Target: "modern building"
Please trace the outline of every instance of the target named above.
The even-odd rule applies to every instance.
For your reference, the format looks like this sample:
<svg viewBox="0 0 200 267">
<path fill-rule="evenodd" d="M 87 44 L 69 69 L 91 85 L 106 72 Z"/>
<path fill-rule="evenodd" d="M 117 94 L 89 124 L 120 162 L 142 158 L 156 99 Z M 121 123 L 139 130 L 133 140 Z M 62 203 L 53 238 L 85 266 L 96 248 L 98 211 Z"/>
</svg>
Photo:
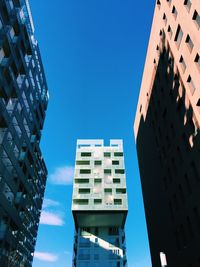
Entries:
<svg viewBox="0 0 200 267">
<path fill-rule="evenodd" d="M 47 175 L 47 170 L 39 146 L 48 100 L 47 86 L 39 50 L 37 42 L 34 37 L 34 28 L 29 5 L 28 0 L 1 0 L 0 3 L 0 267 L 20 266 L 27 267 L 32 265 L 33 254 L 35 245 L 40 213 Z"/>
<path fill-rule="evenodd" d="M 200 79 L 200 0 L 157 0 L 155 10 L 146 59 L 136 114 L 134 128 L 145 208 L 152 262 L 153 267 L 167 266 L 172 267 L 200 267 L 200 153 Z"/>
<path fill-rule="evenodd" d="M 76 160 L 73 190 L 72 210 L 75 224 L 73 267 L 122 267 L 127 266 L 125 238 L 124 228 L 128 209 L 127 202 L 126 183 L 122 140 L 110 140 L 110 146 L 104 146 L 103 140 L 77 140 Z"/>
</svg>

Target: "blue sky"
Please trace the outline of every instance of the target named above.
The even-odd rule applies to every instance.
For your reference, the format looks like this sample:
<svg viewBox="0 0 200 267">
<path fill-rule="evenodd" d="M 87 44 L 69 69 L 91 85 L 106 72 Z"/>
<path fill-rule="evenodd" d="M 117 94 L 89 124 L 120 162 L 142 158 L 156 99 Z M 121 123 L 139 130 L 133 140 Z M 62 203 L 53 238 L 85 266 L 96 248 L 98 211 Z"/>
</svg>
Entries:
<svg viewBox="0 0 200 267">
<path fill-rule="evenodd" d="M 50 1 L 44 0 L 40 1 L 30 0 L 34 23 L 36 30 L 35 34 L 39 42 L 50 94 L 50 99 L 41 144 L 42 149 L 49 173 L 41 222 L 39 229 L 34 262 L 33 267 L 66 267 L 71 266 L 74 229 L 71 208 L 72 184 L 71 185 L 72 169 L 75 159 L 76 139 L 104 139 L 108 143 L 109 139 L 123 139 L 125 156 L 129 206 L 129 212 L 126 225 L 127 241 L 127 255 L 129 267 L 151 267 L 140 181 L 133 132 L 133 125 L 136 107 L 143 70 L 151 25 L 155 0 L 142 0 L 138 1 L 130 0 L 64 0 Z"/>
</svg>

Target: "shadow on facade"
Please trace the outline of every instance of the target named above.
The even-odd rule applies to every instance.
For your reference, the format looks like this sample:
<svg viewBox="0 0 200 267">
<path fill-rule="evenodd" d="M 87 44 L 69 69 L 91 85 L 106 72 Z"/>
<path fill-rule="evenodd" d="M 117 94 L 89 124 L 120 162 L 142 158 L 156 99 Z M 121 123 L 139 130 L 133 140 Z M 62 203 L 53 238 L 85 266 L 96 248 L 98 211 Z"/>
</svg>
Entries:
<svg viewBox="0 0 200 267">
<path fill-rule="evenodd" d="M 151 253 L 153 267 L 161 267 L 159 254 L 163 251 L 166 255 L 169 267 L 189 267 L 200 266 L 200 253 L 199 249 L 200 239 L 200 203 L 199 199 L 200 193 L 200 139 L 199 126 L 181 79 L 180 75 L 175 65 L 174 60 L 169 48 L 163 47 L 157 66 L 155 60 L 155 78 L 153 82 L 152 90 L 146 95 L 147 99 L 147 107 L 140 107 L 140 109 L 146 110 L 146 116 L 141 116 L 138 134 L 136 139 L 141 179 L 149 238 Z"/>
<path fill-rule="evenodd" d="M 113 232 L 105 233 L 104 229 L 99 230 L 98 228 L 87 228 L 79 229 L 79 233 L 75 234 L 73 251 L 74 250 L 73 262 L 72 267 L 91 267 L 89 266 L 97 267 L 127 267 L 126 250 L 125 235 L 124 230 L 115 227 L 111 229 L 116 229 L 115 233 Z"/>
</svg>

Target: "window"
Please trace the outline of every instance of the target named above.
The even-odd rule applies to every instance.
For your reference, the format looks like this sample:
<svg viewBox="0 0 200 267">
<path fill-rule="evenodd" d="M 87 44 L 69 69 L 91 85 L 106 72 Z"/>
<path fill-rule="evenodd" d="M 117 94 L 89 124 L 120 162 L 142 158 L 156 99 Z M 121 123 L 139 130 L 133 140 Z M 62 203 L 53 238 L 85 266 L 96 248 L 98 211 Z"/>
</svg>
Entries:
<svg viewBox="0 0 200 267">
<path fill-rule="evenodd" d="M 76 184 L 80 184 L 89 183 L 89 179 L 75 179 L 75 182 Z"/>
<path fill-rule="evenodd" d="M 124 169 L 116 169 L 115 172 L 117 174 L 124 174 L 125 173 Z"/>
<path fill-rule="evenodd" d="M 196 10 L 195 10 L 192 18 L 195 22 L 197 26 L 198 30 L 200 27 L 200 16 Z"/>
<path fill-rule="evenodd" d="M 188 215 L 187 217 L 187 225 L 188 231 L 190 235 L 191 239 L 194 235 L 194 234 L 191 221 Z"/>
<path fill-rule="evenodd" d="M 109 152 L 104 152 L 104 157 L 111 157 L 111 153 Z"/>
<path fill-rule="evenodd" d="M 194 45 L 189 35 L 187 35 L 186 40 L 187 45 L 188 43 L 188 47 L 190 51 L 191 52 L 194 46 Z"/>
<path fill-rule="evenodd" d="M 110 188 L 105 188 L 104 191 L 106 193 L 112 193 L 112 189 Z"/>
<path fill-rule="evenodd" d="M 189 196 L 192 192 L 192 190 L 191 186 L 190 181 L 187 174 L 185 174 L 184 177 L 186 184 L 187 189 Z"/>
<path fill-rule="evenodd" d="M 117 157 L 123 157 L 123 152 L 114 152 L 114 156 Z"/>
<path fill-rule="evenodd" d="M 199 212 L 196 206 L 194 209 L 194 212 L 195 218 L 198 228 L 200 227 L 200 217 Z"/>
<path fill-rule="evenodd" d="M 76 165 L 90 165 L 90 161 L 85 161 L 77 160 L 76 163 Z"/>
<path fill-rule="evenodd" d="M 104 174 L 111 174 L 111 169 L 104 169 Z"/>
<path fill-rule="evenodd" d="M 169 24 L 167 31 L 169 33 L 170 39 L 172 36 L 172 30 Z"/>
<path fill-rule="evenodd" d="M 186 64 L 182 56 L 181 56 L 179 61 L 181 65 L 183 72 L 184 73 L 186 69 Z"/>
<path fill-rule="evenodd" d="M 102 199 L 94 199 L 94 204 L 96 204 L 97 205 L 102 203 Z"/>
<path fill-rule="evenodd" d="M 126 194 L 126 189 L 124 188 L 117 188 L 116 191 L 117 194 Z"/>
<path fill-rule="evenodd" d="M 74 199 L 73 202 L 73 204 L 77 205 L 75 204 L 80 205 L 88 205 L 89 201 L 88 199 Z"/>
<path fill-rule="evenodd" d="M 119 165 L 119 161 L 112 161 L 112 165 Z"/>
<path fill-rule="evenodd" d="M 163 15 L 163 19 L 166 26 L 167 23 L 167 20 L 165 12 Z"/>
<path fill-rule="evenodd" d="M 191 7 L 191 0 L 185 0 L 184 3 L 185 7 L 186 6 L 188 10 L 188 13 Z"/>
<path fill-rule="evenodd" d="M 199 69 L 200 67 L 200 57 L 198 53 L 197 54 L 195 58 L 195 60 L 194 60 L 198 67 Z"/>
<path fill-rule="evenodd" d="M 81 157 L 90 157 L 91 156 L 91 152 L 81 152 Z"/>
<path fill-rule="evenodd" d="M 110 227 L 109 229 L 109 233 L 107 234 L 112 235 L 118 235 L 118 227 Z"/>
<path fill-rule="evenodd" d="M 157 6 L 160 8 L 161 5 L 160 0 L 157 0 Z"/>
<path fill-rule="evenodd" d="M 94 160 L 94 165 L 102 165 L 102 161 L 98 160 L 96 160 L 95 162 Z"/>
<path fill-rule="evenodd" d="M 177 11 L 174 5 L 172 9 L 172 13 L 174 16 L 176 20 L 177 15 Z"/>
<path fill-rule="evenodd" d="M 79 193 L 82 194 L 89 194 L 90 193 L 90 189 L 86 188 L 81 188 L 80 190 L 79 188 Z"/>
<path fill-rule="evenodd" d="M 89 169 L 80 169 L 80 174 L 90 174 L 91 172 L 91 170 Z"/>
<path fill-rule="evenodd" d="M 188 82 L 191 94 L 193 95 L 196 89 L 196 88 L 192 79 L 190 75 L 189 74 L 187 81 Z"/>
<path fill-rule="evenodd" d="M 113 178 L 113 183 L 118 183 L 116 184 L 120 183 L 120 179 L 118 178 Z"/>
<path fill-rule="evenodd" d="M 102 181 L 102 179 L 100 178 L 95 178 L 94 181 L 94 183 L 101 183 Z"/>
<path fill-rule="evenodd" d="M 178 25 L 175 37 L 174 41 L 177 43 L 178 48 L 179 48 L 182 40 L 183 34 L 182 30 L 180 26 L 181 25 Z"/>
<path fill-rule="evenodd" d="M 166 0 L 170 6 L 172 0 Z"/>
<path fill-rule="evenodd" d="M 122 203 L 122 199 L 114 199 L 114 205 L 121 205 Z"/>
</svg>

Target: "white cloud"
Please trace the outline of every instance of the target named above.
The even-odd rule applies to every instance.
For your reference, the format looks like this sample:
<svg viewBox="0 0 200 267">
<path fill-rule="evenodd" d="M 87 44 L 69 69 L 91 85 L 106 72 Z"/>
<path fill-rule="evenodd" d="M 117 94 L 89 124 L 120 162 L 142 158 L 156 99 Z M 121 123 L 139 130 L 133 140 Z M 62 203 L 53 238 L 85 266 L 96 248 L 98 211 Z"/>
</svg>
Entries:
<svg viewBox="0 0 200 267">
<path fill-rule="evenodd" d="M 74 173 L 74 168 L 70 166 L 62 166 L 64 167 L 59 167 L 55 169 L 54 173 L 50 174 L 49 179 L 50 177 L 50 181 L 54 184 L 61 185 L 68 185 L 72 184 L 73 177 Z"/>
<path fill-rule="evenodd" d="M 54 200 L 50 199 L 44 198 L 43 205 L 43 209 L 51 207 L 56 207 L 60 205 L 60 203 Z"/>
<path fill-rule="evenodd" d="M 37 252 L 37 250 L 34 254 L 34 257 L 39 260 L 43 261 L 52 262 L 56 262 L 58 259 L 58 255 L 56 255 L 51 253 L 41 252 Z"/>
<path fill-rule="evenodd" d="M 62 218 L 59 214 L 47 211 L 42 211 L 40 219 L 40 224 L 48 225 L 59 226 L 63 226 L 64 224 L 64 222 Z"/>
</svg>

